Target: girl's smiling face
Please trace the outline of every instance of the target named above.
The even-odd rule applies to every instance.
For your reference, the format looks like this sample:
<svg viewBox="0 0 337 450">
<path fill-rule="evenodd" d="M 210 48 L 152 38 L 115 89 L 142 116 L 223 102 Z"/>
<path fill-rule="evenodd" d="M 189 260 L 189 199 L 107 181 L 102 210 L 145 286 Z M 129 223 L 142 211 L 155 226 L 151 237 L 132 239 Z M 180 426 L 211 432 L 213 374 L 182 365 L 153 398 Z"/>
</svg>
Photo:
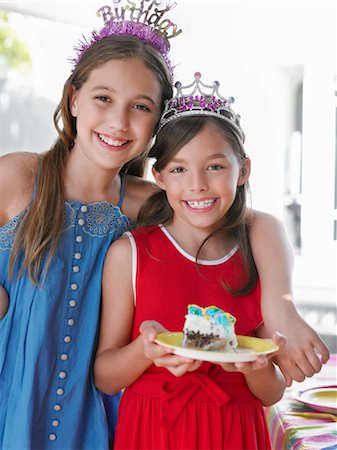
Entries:
<svg viewBox="0 0 337 450">
<path fill-rule="evenodd" d="M 93 70 L 87 80 L 79 90 L 73 89 L 70 101 L 71 113 L 76 119 L 77 134 L 73 151 L 83 154 L 94 164 L 106 169 L 119 168 L 139 154 L 145 149 L 152 137 L 154 127 L 158 121 L 161 101 L 161 87 L 154 73 L 150 70 L 137 58 L 112 60 Z"/>
<path fill-rule="evenodd" d="M 166 191 L 168 201 L 174 212 L 173 216 L 172 225 L 188 229 L 192 227 L 210 233 L 219 227 L 223 221 L 236 196 L 237 188 L 248 180 L 250 172 L 250 160 L 239 161 L 231 145 L 219 128 L 215 124 L 207 123 L 200 132 L 177 152 L 172 160 L 159 172 L 153 169 L 153 173 L 158 185 Z"/>
</svg>

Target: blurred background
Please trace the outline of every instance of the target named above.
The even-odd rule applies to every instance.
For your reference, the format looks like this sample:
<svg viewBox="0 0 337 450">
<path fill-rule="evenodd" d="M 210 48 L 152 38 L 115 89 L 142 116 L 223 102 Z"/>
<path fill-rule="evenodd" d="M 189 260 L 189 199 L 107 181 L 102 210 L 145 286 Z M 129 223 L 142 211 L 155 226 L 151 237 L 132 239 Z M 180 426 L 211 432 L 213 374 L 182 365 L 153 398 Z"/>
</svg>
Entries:
<svg viewBox="0 0 337 450">
<path fill-rule="evenodd" d="M 177 7 L 169 13 L 170 18 L 184 32 L 171 41 L 171 53 L 175 68 L 175 78 L 188 85 L 196 71 L 201 71 L 204 81 L 220 80 L 222 95 L 236 97 L 235 108 L 242 116 L 242 125 L 247 135 L 246 150 L 252 160 L 251 188 L 254 208 L 274 214 L 285 223 L 296 257 L 294 279 L 295 301 L 302 315 L 324 338 L 332 351 L 337 351 L 336 278 L 337 195 L 336 190 L 336 94 L 337 88 L 336 65 L 336 31 L 337 27 L 336 2 L 331 0 L 225 0 L 219 1 L 177 0 Z M 50 147 L 56 136 L 53 125 L 53 112 L 61 96 L 63 85 L 72 70 L 69 59 L 73 54 L 73 47 L 83 35 L 88 36 L 92 29 L 101 27 L 102 19 L 97 17 L 96 12 L 103 5 L 113 5 L 113 0 L 76 1 L 72 0 L 16 1 L 0 0 L 0 154 L 21 150 L 43 152 Z"/>
</svg>

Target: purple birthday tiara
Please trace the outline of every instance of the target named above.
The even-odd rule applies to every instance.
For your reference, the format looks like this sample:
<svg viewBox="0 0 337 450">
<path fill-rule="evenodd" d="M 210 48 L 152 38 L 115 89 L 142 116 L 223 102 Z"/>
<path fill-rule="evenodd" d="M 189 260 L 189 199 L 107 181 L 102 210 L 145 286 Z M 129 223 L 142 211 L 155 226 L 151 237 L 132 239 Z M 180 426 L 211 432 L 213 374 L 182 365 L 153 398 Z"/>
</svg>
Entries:
<svg viewBox="0 0 337 450">
<path fill-rule="evenodd" d="M 165 108 L 160 120 L 158 132 L 168 123 L 181 117 L 202 115 L 218 117 L 232 125 L 238 134 L 239 137 L 243 144 L 245 136 L 240 124 L 240 115 L 235 113 L 231 106 L 235 101 L 234 97 L 230 97 L 226 98 L 221 95 L 219 91 L 220 84 L 217 80 L 210 84 L 206 84 L 201 81 L 201 73 L 196 71 L 193 82 L 185 86 L 179 81 L 175 82 L 176 94 L 172 99 L 165 101 Z"/>
<path fill-rule="evenodd" d="M 76 54 L 71 60 L 74 69 L 75 68 L 88 48 L 96 42 L 108 37 L 115 36 L 133 36 L 152 46 L 161 53 L 172 75 L 173 72 L 171 62 L 168 54 L 170 49 L 169 39 L 178 35 L 182 32 L 170 19 L 163 19 L 164 14 L 172 9 L 177 5 L 169 0 L 140 0 L 138 7 L 135 2 L 130 0 L 124 0 L 126 6 L 120 6 L 121 0 L 113 0 L 113 6 L 103 6 L 97 12 L 97 16 L 102 16 L 104 23 L 103 28 L 99 31 L 93 31 L 88 39 L 84 35 L 82 40 L 74 47 Z M 165 5 L 160 10 L 164 2 Z"/>
</svg>

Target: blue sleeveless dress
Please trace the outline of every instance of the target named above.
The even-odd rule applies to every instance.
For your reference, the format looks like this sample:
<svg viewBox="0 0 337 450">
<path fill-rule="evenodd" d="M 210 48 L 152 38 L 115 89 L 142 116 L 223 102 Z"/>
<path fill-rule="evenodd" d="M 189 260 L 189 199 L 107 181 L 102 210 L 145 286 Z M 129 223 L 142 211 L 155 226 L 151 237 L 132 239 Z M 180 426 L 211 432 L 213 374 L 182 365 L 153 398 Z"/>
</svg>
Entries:
<svg viewBox="0 0 337 450">
<path fill-rule="evenodd" d="M 0 282 L 9 293 L 10 301 L 8 312 L 0 322 L 0 449 L 9 450 L 42 449 L 67 450 L 88 449 L 95 450 L 108 449 L 108 426 L 101 393 L 95 388 L 92 371 L 99 319 L 102 269 L 106 253 L 110 244 L 131 227 L 131 220 L 122 213 L 120 208 L 123 200 L 123 178 L 119 206 L 104 202 L 88 204 L 65 202 L 65 223 L 58 248 L 54 256 L 46 278 L 42 286 L 33 285 L 27 276 L 16 279 L 11 283 L 8 278 L 8 262 L 20 214 L 0 228 Z M 107 404 L 112 399 L 106 397 Z"/>
</svg>

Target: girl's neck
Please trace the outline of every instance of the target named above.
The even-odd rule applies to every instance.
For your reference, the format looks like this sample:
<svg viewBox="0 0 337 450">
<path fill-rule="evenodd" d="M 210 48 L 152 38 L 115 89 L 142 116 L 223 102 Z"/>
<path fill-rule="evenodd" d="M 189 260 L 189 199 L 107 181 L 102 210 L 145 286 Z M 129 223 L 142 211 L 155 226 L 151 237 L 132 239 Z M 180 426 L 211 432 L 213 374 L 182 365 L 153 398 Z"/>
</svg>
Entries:
<svg viewBox="0 0 337 450">
<path fill-rule="evenodd" d="M 199 259 L 208 260 L 216 260 L 220 259 L 225 255 L 230 252 L 235 245 L 235 243 L 231 238 L 222 236 L 224 234 L 217 233 L 210 238 L 202 249 L 202 251 L 198 254 L 200 247 L 204 241 L 211 233 L 210 231 L 185 229 L 183 227 L 175 225 L 174 222 L 164 226 L 167 230 L 183 250 L 193 257 L 198 256 Z"/>
<path fill-rule="evenodd" d="M 118 204 L 120 193 L 120 185 L 119 168 L 108 170 L 101 168 L 82 158 L 80 161 L 70 152 L 64 171 L 64 176 L 65 196 L 67 201 L 80 201 L 86 203 L 98 201 L 108 201 L 114 204 Z"/>
</svg>

